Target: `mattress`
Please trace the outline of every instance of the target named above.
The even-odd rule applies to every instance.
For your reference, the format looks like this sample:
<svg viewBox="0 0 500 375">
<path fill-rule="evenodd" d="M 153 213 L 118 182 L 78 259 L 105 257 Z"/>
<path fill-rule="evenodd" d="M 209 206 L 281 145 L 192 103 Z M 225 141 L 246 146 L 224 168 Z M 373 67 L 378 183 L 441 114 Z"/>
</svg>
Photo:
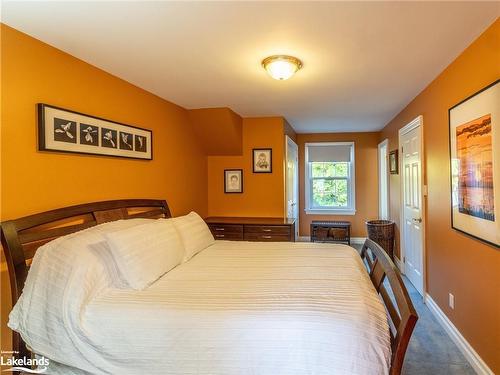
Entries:
<svg viewBox="0 0 500 375">
<path fill-rule="evenodd" d="M 86 271 L 55 288 L 62 288 L 65 300 L 61 302 L 37 297 L 37 288 L 26 288 L 23 294 L 21 306 L 16 308 L 11 316 L 10 326 L 19 331 L 34 351 L 52 359 L 49 374 L 134 374 L 225 375 L 388 374 L 390 365 L 390 342 L 386 311 L 371 282 L 356 251 L 347 245 L 307 243 L 271 243 L 216 241 L 216 243 L 166 274 L 146 290 L 138 291 L 121 287 L 101 275 L 98 281 Z M 31 274 L 27 281 L 33 283 L 44 279 Z M 29 323 L 30 319 L 44 319 L 43 324 Z M 76 293 L 76 288 L 80 288 L 79 297 L 71 297 L 69 293 Z M 53 306 L 59 303 L 69 305 L 58 309 Z M 36 312 L 51 311 L 40 316 Z"/>
</svg>

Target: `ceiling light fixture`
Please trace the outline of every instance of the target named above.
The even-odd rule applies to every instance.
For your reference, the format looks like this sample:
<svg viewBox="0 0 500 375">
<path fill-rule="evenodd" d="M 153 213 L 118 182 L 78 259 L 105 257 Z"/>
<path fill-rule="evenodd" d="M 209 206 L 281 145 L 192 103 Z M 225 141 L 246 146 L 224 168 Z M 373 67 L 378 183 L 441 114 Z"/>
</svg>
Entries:
<svg viewBox="0 0 500 375">
<path fill-rule="evenodd" d="M 302 68 L 302 62 L 297 58 L 292 56 L 282 55 L 274 55 L 266 58 L 262 61 L 262 65 L 266 70 L 271 77 L 277 80 L 284 80 L 288 79 L 294 75 L 298 70 Z"/>
</svg>

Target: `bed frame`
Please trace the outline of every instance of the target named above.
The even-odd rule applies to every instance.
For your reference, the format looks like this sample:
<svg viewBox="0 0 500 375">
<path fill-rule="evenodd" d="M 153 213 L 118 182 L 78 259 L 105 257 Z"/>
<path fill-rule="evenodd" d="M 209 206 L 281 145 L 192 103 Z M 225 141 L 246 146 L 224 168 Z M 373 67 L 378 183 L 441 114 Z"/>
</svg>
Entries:
<svg viewBox="0 0 500 375">
<path fill-rule="evenodd" d="M 123 219 L 140 218 L 170 218 L 171 214 L 167 202 L 163 200 L 137 199 L 96 202 L 62 208 L 12 220 L 1 223 L 1 241 L 6 257 L 11 287 L 12 303 L 15 304 L 21 295 L 31 262 L 38 248 L 51 240 L 106 222 Z M 407 346 L 412 332 L 418 318 L 399 273 L 391 260 L 378 244 L 367 239 L 360 254 L 366 266 L 376 290 L 381 296 L 387 309 L 391 330 L 391 339 L 392 357 L 390 375 L 400 374 Z M 17 358 L 31 357 L 31 353 L 18 333 L 13 331 L 13 345 L 12 350 L 17 352 Z M 383 279 L 387 279 L 393 294 L 392 300 Z"/>
<path fill-rule="evenodd" d="M 1 242 L 5 253 L 9 274 L 11 288 L 12 306 L 16 303 L 22 292 L 27 276 L 31 262 L 38 248 L 51 240 L 106 222 L 123 219 L 142 218 L 170 218 L 171 214 L 167 202 L 163 200 L 139 199 L 131 199 L 127 200 L 118 200 L 106 201 L 84 204 L 62 208 L 7 221 L 1 223 Z M 12 350 L 16 352 L 18 358 L 26 357 L 30 358 L 31 354 L 23 340 L 17 332 L 13 332 Z"/>
</svg>

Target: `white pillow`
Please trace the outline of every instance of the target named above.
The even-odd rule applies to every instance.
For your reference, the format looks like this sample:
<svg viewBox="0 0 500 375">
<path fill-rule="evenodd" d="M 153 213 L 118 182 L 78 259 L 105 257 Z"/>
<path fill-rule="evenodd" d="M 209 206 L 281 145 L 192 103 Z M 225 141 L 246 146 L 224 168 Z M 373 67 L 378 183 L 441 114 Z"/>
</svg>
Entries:
<svg viewBox="0 0 500 375">
<path fill-rule="evenodd" d="M 176 228 L 182 240 L 184 246 L 185 252 L 183 261 L 185 262 L 191 258 L 196 254 L 216 242 L 205 221 L 195 212 L 192 212 L 187 215 L 179 217 L 173 219 Z"/>
<path fill-rule="evenodd" d="M 181 241 L 172 220 L 156 220 L 155 222 L 133 227 L 127 229 L 105 234 L 106 239 L 119 270 L 129 285 L 134 289 L 140 290 L 144 289 L 150 285 L 164 274 L 176 266 L 181 263 L 184 253 L 184 249 Z"/>
</svg>

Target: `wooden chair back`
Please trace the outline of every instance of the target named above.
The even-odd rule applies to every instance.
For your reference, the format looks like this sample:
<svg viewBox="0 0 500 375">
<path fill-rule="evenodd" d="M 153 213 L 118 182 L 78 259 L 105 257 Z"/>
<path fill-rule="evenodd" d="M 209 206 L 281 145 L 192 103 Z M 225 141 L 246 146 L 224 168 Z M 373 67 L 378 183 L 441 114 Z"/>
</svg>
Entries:
<svg viewBox="0 0 500 375">
<path fill-rule="evenodd" d="M 392 375 L 400 375 L 406 351 L 414 328 L 418 319 L 417 314 L 399 272 L 387 253 L 378 244 L 368 238 L 364 244 L 361 251 L 361 256 L 369 273 L 372 282 L 376 290 L 380 295 L 386 307 L 388 314 L 390 330 L 392 355 L 390 373 Z M 387 279 L 387 283 L 383 282 Z"/>
</svg>

